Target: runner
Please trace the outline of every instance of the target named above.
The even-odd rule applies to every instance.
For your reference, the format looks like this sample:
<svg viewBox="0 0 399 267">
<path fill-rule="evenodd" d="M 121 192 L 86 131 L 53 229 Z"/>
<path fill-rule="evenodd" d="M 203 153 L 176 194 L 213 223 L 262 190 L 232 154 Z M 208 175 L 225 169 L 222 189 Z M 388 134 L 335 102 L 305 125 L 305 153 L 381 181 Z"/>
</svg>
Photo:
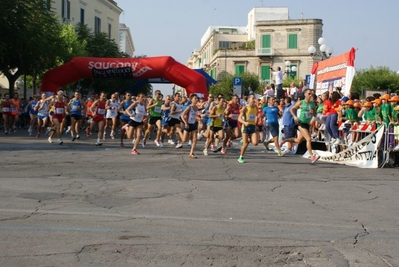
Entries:
<svg viewBox="0 0 399 267">
<path fill-rule="evenodd" d="M 207 139 L 203 152 L 206 157 L 208 154 L 208 148 L 211 144 L 215 138 L 215 134 L 217 135 L 219 139 L 224 139 L 223 121 L 225 113 L 224 100 L 223 96 L 219 96 L 218 99 L 218 104 L 211 107 L 209 114 L 209 118 L 210 117 L 212 121 L 210 125 L 210 132 Z M 217 149 L 212 151 L 217 151 Z"/>
<path fill-rule="evenodd" d="M 171 103 L 171 107 L 169 116 L 170 118 L 168 122 L 168 126 L 170 127 L 168 135 L 169 137 L 168 143 L 172 145 L 176 144 L 173 140 L 173 137 L 175 133 L 176 133 L 178 137 L 177 142 L 176 148 L 178 148 L 182 147 L 181 141 L 182 139 L 182 135 L 180 123 L 180 118 L 182 110 L 182 105 L 180 104 L 181 96 L 179 93 L 176 93 L 174 97 L 174 101 Z"/>
<path fill-rule="evenodd" d="M 61 138 L 62 131 L 63 133 L 62 123 L 64 119 L 66 106 L 64 100 L 64 92 L 60 89 L 57 93 L 57 98 L 53 98 L 52 103 L 54 107 L 53 122 L 54 124 L 51 129 L 50 134 L 48 139 L 49 143 L 52 143 L 52 138 L 55 132 L 57 134 L 59 146 L 60 145 L 64 144 Z"/>
<path fill-rule="evenodd" d="M 111 139 L 114 139 L 115 133 L 115 132 L 117 125 L 118 109 L 120 104 L 119 99 L 119 98 L 115 93 L 111 95 L 111 99 L 108 99 L 106 103 L 106 111 L 107 109 L 106 115 L 106 119 L 103 138 L 105 141 L 106 132 L 110 125 L 111 127 L 111 131 L 110 135 Z"/>
<path fill-rule="evenodd" d="M 14 96 L 11 100 L 10 98 L 11 108 L 11 122 L 10 122 L 12 126 L 11 129 L 11 131 L 16 132 L 16 127 L 19 121 L 19 116 L 21 105 L 18 93 L 14 93 Z"/>
<path fill-rule="evenodd" d="M 138 155 L 137 147 L 140 142 L 143 126 L 143 121 L 146 115 L 146 109 L 145 105 L 146 99 L 145 95 L 143 93 L 139 93 L 137 97 L 137 101 L 136 101 L 126 109 L 126 113 L 130 116 L 131 119 L 128 124 L 128 127 L 134 129 L 132 130 L 136 132 L 135 140 L 131 153 L 131 154 Z"/>
<path fill-rule="evenodd" d="M 156 136 L 154 141 L 157 146 L 160 147 L 160 143 L 162 128 L 162 115 L 161 117 L 162 109 L 162 100 L 163 96 L 159 91 L 155 93 L 155 97 L 149 100 L 148 106 L 147 107 L 147 111 L 149 111 L 150 119 L 149 117 L 147 129 L 144 136 L 142 145 L 145 146 L 147 137 L 150 136 L 153 130 L 154 126 L 154 124 L 157 128 Z"/>
<path fill-rule="evenodd" d="M 92 105 L 90 109 L 93 115 L 92 129 L 95 127 L 99 128 L 98 129 L 97 140 L 95 144 L 96 146 L 100 146 L 102 145 L 101 141 L 103 137 L 105 123 L 106 103 L 106 92 L 102 91 L 98 100 L 95 101 Z"/>
<path fill-rule="evenodd" d="M 68 104 L 67 109 L 70 110 L 71 121 L 70 132 L 71 136 L 71 140 L 73 141 L 80 138 L 79 132 L 82 121 L 83 116 L 82 112 L 85 108 L 85 105 L 81 98 L 81 94 L 79 92 L 75 92 L 74 94 L 74 98 L 71 99 Z"/>
<path fill-rule="evenodd" d="M 34 108 L 38 112 L 37 115 L 37 131 L 36 138 L 38 138 L 40 137 L 40 133 L 42 130 L 42 128 L 47 127 L 47 124 L 49 116 L 49 103 L 52 98 L 47 98 L 46 94 L 44 92 L 41 96 L 41 100 L 39 101 L 38 102 Z"/>
<path fill-rule="evenodd" d="M 170 115 L 171 101 L 171 97 L 170 95 L 166 95 L 164 103 L 161 108 L 162 110 L 162 130 L 160 142 L 160 147 L 163 147 L 164 137 L 169 131 L 170 129 L 170 125 L 169 127 L 168 122 L 170 119 Z"/>
<path fill-rule="evenodd" d="M 35 107 L 38 102 L 38 96 L 34 95 L 33 98 L 34 99 L 30 101 L 27 106 L 27 110 L 29 113 L 30 120 L 28 132 L 31 137 L 33 130 L 33 129 L 35 125 L 37 122 L 37 112 L 38 114 L 37 108 L 35 111 Z"/>
<path fill-rule="evenodd" d="M 90 97 L 85 105 L 86 105 L 86 136 L 89 137 L 92 133 L 92 124 L 93 114 L 91 108 L 91 107 L 96 100 L 96 96 L 93 92 Z"/>
<path fill-rule="evenodd" d="M 11 120 L 11 105 L 9 95 L 9 93 L 5 93 L 4 95 L 4 99 L 2 102 L 1 106 L 3 119 L 4 125 L 5 134 L 8 134 Z"/>
<path fill-rule="evenodd" d="M 281 117 L 282 113 L 279 109 L 274 103 L 275 99 L 272 95 L 268 100 L 268 106 L 267 106 L 263 109 L 263 113 L 265 116 L 268 122 L 269 131 L 271 135 L 272 138 L 270 140 L 264 141 L 264 145 L 267 151 L 269 149 L 268 145 L 272 142 L 274 142 L 275 147 L 277 150 L 278 156 L 284 156 L 284 154 L 281 150 L 278 142 L 279 132 L 279 125 L 278 118 Z"/>
<path fill-rule="evenodd" d="M 126 92 L 125 99 L 120 103 L 119 108 L 118 110 L 120 114 L 121 126 L 120 147 L 124 147 L 124 143 L 123 142 L 124 138 L 132 138 L 132 132 L 127 132 L 127 127 L 123 127 L 128 124 L 130 120 L 130 116 L 126 113 L 126 109 L 130 106 L 131 106 L 133 102 L 132 99 L 132 95 L 130 92 Z"/>
<path fill-rule="evenodd" d="M 210 131 L 210 124 L 212 120 L 209 117 L 209 111 L 212 106 L 215 105 L 214 96 L 211 94 L 209 94 L 208 97 L 208 101 L 205 102 L 204 107 L 201 111 L 201 121 L 202 127 L 197 137 L 198 140 L 201 140 L 202 137 L 208 138 Z"/>
<path fill-rule="evenodd" d="M 225 111 L 227 118 L 226 131 L 225 129 L 226 136 L 223 142 L 221 153 L 226 155 L 226 147 L 230 147 L 233 140 L 237 139 L 240 135 L 240 132 L 238 126 L 238 118 L 240 111 L 239 99 L 238 95 L 234 95 L 232 98 L 231 102 L 227 107 Z"/>
<path fill-rule="evenodd" d="M 245 163 L 244 156 L 245 152 L 249 144 L 249 139 L 253 145 L 257 147 L 259 139 L 256 129 L 257 110 L 257 106 L 255 102 L 255 96 L 252 94 L 248 96 L 247 101 L 248 101 L 247 105 L 242 108 L 239 115 L 238 120 L 242 125 L 242 140 L 243 142 L 238 160 L 239 163 Z"/>
<path fill-rule="evenodd" d="M 190 99 L 191 105 L 187 106 L 187 107 L 183 112 L 181 116 L 181 120 L 184 125 L 183 142 L 187 142 L 188 138 L 191 142 L 191 145 L 189 157 L 194 159 L 198 157 L 194 154 L 194 153 L 197 141 L 197 134 L 198 120 L 197 122 L 198 116 L 198 106 L 197 108 L 198 96 L 195 94 L 191 94 Z"/>
<path fill-rule="evenodd" d="M 320 157 L 319 155 L 313 154 L 311 141 L 312 143 L 311 137 L 309 132 L 310 126 L 310 122 L 314 114 L 316 114 L 315 106 L 314 102 L 309 101 L 313 95 L 310 89 L 304 89 L 304 100 L 298 101 L 291 107 L 290 111 L 297 125 L 296 126 L 300 133 L 297 138 L 286 138 L 282 143 L 289 142 L 301 143 L 305 138 L 307 150 L 311 158 L 311 163 L 315 163 Z M 300 111 L 299 117 L 296 115 L 298 109 L 302 109 Z"/>
</svg>

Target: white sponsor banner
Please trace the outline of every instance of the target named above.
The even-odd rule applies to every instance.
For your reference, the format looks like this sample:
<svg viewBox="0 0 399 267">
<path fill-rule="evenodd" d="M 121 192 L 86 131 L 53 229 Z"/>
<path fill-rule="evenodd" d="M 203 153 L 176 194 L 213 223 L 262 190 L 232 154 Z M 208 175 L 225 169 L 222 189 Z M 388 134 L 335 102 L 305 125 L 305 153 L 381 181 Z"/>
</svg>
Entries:
<svg viewBox="0 0 399 267">
<path fill-rule="evenodd" d="M 363 168 L 378 168 L 378 148 L 382 139 L 384 131 L 384 126 L 380 126 L 375 132 L 371 133 L 367 136 L 355 144 L 349 147 L 345 150 L 341 152 L 337 153 L 333 153 L 329 152 L 317 150 L 313 152 L 320 155 L 320 161 L 330 162 Z M 303 156 L 308 158 L 308 152 Z"/>
</svg>

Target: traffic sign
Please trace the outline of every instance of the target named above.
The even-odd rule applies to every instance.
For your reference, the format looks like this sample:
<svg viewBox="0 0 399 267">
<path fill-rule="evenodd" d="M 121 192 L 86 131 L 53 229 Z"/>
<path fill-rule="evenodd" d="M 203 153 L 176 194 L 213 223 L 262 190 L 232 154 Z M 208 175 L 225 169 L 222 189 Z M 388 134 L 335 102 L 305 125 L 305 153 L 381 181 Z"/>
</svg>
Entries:
<svg viewBox="0 0 399 267">
<path fill-rule="evenodd" d="M 241 98 L 243 97 L 242 94 L 242 78 L 240 77 L 234 77 L 233 80 L 233 94 L 236 95 L 240 96 Z"/>
<path fill-rule="evenodd" d="M 242 86 L 242 78 L 240 77 L 234 77 L 233 80 L 233 85 L 235 86 L 239 86 L 237 85 Z"/>
</svg>

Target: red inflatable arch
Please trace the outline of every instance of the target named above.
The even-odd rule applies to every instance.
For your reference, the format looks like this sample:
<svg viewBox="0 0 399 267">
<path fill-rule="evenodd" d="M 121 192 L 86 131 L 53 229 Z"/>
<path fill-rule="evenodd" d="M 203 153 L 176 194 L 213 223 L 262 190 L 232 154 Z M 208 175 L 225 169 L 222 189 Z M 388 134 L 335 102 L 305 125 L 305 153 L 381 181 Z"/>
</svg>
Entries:
<svg viewBox="0 0 399 267">
<path fill-rule="evenodd" d="M 166 56 L 161 57 L 137 58 L 104 58 L 82 57 L 75 57 L 70 61 L 45 73 L 42 80 L 41 92 L 51 92 L 55 93 L 61 87 L 84 78 L 90 79 L 95 78 L 99 78 L 108 79 L 106 78 L 138 79 L 163 78 L 186 89 L 188 95 L 195 93 L 202 94 L 207 98 L 208 92 L 205 78 L 200 74 L 176 61 L 172 57 Z"/>
</svg>

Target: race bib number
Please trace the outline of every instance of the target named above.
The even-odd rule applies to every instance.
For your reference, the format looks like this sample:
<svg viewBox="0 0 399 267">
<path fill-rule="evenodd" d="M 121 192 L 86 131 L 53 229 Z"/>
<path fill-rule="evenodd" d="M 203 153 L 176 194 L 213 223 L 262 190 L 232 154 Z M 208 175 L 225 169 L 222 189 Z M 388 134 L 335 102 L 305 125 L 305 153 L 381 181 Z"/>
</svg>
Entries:
<svg viewBox="0 0 399 267">
<path fill-rule="evenodd" d="M 250 121 L 255 121 L 256 119 L 256 114 L 249 114 L 248 119 Z"/>
<path fill-rule="evenodd" d="M 105 109 L 97 109 L 97 114 L 102 115 L 106 114 L 105 113 Z"/>
<path fill-rule="evenodd" d="M 238 120 L 238 116 L 240 115 L 237 114 L 233 114 L 231 117 L 232 120 Z"/>
<path fill-rule="evenodd" d="M 135 119 L 135 121 L 140 122 L 142 121 L 144 116 L 142 116 L 144 115 L 140 113 L 136 113 L 134 117 Z"/>
<path fill-rule="evenodd" d="M 3 107 L 2 110 L 4 112 L 9 112 L 10 111 L 9 107 Z"/>
<path fill-rule="evenodd" d="M 75 111 L 79 110 L 79 106 L 75 106 L 77 105 L 73 106 L 73 110 Z"/>
<path fill-rule="evenodd" d="M 308 111 L 305 113 L 305 117 L 308 119 L 312 118 L 312 114 Z"/>
<path fill-rule="evenodd" d="M 161 107 L 156 106 L 154 109 L 154 112 L 159 113 L 161 113 Z"/>
<path fill-rule="evenodd" d="M 188 122 L 190 124 L 194 124 L 195 122 L 195 117 L 194 116 L 190 116 Z"/>
<path fill-rule="evenodd" d="M 11 111 L 13 112 L 17 112 L 17 108 L 14 107 L 13 106 Z"/>
<path fill-rule="evenodd" d="M 56 114 L 63 114 L 64 112 L 64 108 L 56 108 L 55 111 Z"/>
</svg>

